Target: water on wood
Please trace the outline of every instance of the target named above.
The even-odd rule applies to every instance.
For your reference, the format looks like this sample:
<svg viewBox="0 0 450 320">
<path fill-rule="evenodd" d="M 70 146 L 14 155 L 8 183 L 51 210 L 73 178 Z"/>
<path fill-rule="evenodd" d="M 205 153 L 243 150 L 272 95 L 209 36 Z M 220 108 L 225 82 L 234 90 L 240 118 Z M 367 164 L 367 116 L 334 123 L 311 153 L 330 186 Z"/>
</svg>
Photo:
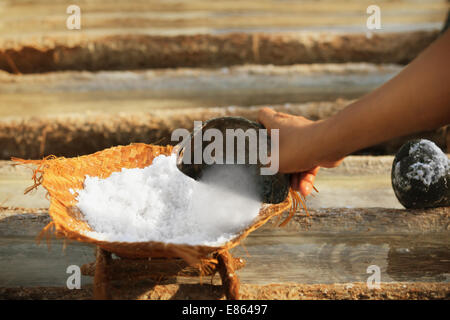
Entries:
<svg viewBox="0 0 450 320">
<path fill-rule="evenodd" d="M 267 229 L 263 231 L 257 231 L 248 237 L 244 243 L 245 247 L 239 247 L 233 250 L 232 255 L 243 257 L 246 261 L 246 266 L 238 272 L 243 283 L 261 284 L 278 283 L 303 283 L 307 284 L 324 283 L 338 283 L 365 282 L 370 275 L 366 271 L 370 265 L 380 266 L 382 282 L 414 281 L 437 282 L 450 282 L 450 235 L 446 233 L 394 235 L 364 235 L 360 234 L 350 235 L 335 235 L 303 232 L 301 233 L 287 232 L 280 229 Z M 0 287 L 65 286 L 68 276 L 66 270 L 69 265 L 81 265 L 94 261 L 94 246 L 72 243 L 62 252 L 62 241 L 53 241 L 51 251 L 45 245 L 37 246 L 33 237 L 8 237 L 0 239 L 0 271 Z M 92 278 L 83 276 L 81 285 L 92 283 Z"/>
</svg>

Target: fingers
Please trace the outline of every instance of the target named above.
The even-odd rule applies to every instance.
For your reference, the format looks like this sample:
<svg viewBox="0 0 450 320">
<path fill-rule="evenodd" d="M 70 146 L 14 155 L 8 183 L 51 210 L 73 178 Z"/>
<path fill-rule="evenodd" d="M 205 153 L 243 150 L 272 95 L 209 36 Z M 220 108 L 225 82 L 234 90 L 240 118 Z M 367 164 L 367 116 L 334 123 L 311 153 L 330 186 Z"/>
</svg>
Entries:
<svg viewBox="0 0 450 320">
<path fill-rule="evenodd" d="M 299 184 L 299 190 L 302 195 L 305 196 L 309 195 L 312 192 L 314 184 L 315 177 L 319 169 L 319 167 L 317 167 L 313 169 L 308 171 L 301 174 Z"/>
<path fill-rule="evenodd" d="M 291 186 L 295 191 L 299 191 L 303 196 L 307 196 L 308 195 L 312 192 L 314 184 L 315 177 L 319 170 L 319 166 L 305 172 L 292 174 L 291 177 Z"/>
<path fill-rule="evenodd" d="M 312 191 L 313 190 L 313 186 L 312 182 L 308 181 L 304 179 L 300 181 L 299 188 L 300 193 L 304 196 L 305 196 L 309 195 Z"/>
</svg>

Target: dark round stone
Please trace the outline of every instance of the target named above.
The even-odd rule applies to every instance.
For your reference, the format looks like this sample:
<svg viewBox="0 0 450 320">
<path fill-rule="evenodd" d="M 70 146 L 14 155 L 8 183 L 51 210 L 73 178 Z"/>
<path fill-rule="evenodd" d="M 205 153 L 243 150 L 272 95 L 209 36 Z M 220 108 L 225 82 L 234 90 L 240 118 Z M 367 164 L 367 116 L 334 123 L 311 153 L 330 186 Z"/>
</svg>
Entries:
<svg viewBox="0 0 450 320">
<path fill-rule="evenodd" d="M 394 159 L 391 175 L 392 184 L 396 197 L 405 208 L 425 208 L 445 206 L 450 206 L 450 163 L 448 158 L 444 152 L 431 141 L 423 139 L 406 142 L 398 151 Z"/>
<path fill-rule="evenodd" d="M 240 165 L 238 164 L 225 164 L 226 154 L 226 129 L 241 129 L 245 131 L 248 129 L 264 129 L 264 127 L 260 124 L 241 117 L 219 117 L 204 122 L 200 130 L 194 130 L 191 134 L 189 142 L 191 148 L 187 148 L 187 145 L 178 145 L 178 157 L 177 166 L 183 173 L 197 180 L 200 180 L 204 171 L 211 166 L 224 165 Z M 245 168 L 250 171 L 252 176 L 256 179 L 258 188 L 257 192 L 260 196 L 262 202 L 276 204 L 285 200 L 289 192 L 290 182 L 290 176 L 287 174 L 277 173 L 273 175 L 260 175 L 260 169 L 262 165 L 258 156 L 256 164 L 249 164 L 249 156 L 250 152 L 258 152 L 259 149 L 249 151 L 249 145 L 247 137 L 246 139 L 245 162 Z M 215 158 L 222 157 L 224 164 L 207 164 L 203 162 L 199 164 L 193 164 L 195 149 L 201 147 L 202 154 L 205 147 L 209 145 L 210 141 L 203 142 L 196 145 L 194 143 L 194 137 L 199 135 L 201 131 L 203 136 L 204 131 L 211 128 L 217 129 L 222 133 L 224 138 L 223 143 L 224 147 L 223 154 L 219 155 L 215 155 Z M 267 140 L 267 151 L 271 148 L 270 135 Z M 182 160 L 190 153 L 190 164 Z M 235 162 L 237 151 L 235 142 Z M 259 147 L 259 136 L 258 138 L 258 149 Z"/>
</svg>

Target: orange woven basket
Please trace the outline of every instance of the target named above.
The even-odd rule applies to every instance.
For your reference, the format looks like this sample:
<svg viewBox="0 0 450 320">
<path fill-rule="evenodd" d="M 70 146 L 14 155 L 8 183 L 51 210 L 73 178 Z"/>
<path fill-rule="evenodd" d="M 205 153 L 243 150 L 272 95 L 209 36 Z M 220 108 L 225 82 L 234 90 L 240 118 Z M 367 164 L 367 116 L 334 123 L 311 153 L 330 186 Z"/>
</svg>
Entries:
<svg viewBox="0 0 450 320">
<path fill-rule="evenodd" d="M 123 168 L 142 168 L 150 165 L 155 157 L 161 154 L 168 155 L 172 152 L 172 146 L 158 146 L 139 143 L 114 147 L 89 155 L 72 158 L 57 157 L 48 157 L 42 160 L 26 160 L 15 158 L 11 159 L 24 164 L 31 164 L 38 165 L 33 174 L 34 185 L 26 190 L 27 192 L 41 185 L 47 190 L 50 197 L 49 214 L 53 220 L 41 231 L 41 236 L 45 234 L 49 235 L 53 228 L 57 237 L 64 237 L 68 239 L 95 244 L 104 249 L 125 258 L 181 258 L 190 263 L 194 263 L 212 252 L 231 249 L 240 243 L 248 234 L 261 226 L 273 217 L 279 215 L 288 209 L 292 210 L 291 215 L 301 200 L 297 194 L 291 191 L 288 197 L 281 203 L 273 205 L 263 204 L 258 217 L 250 226 L 243 230 L 234 238 L 221 247 L 175 244 L 151 241 L 145 242 L 111 242 L 94 239 L 86 235 L 86 231 L 92 231 L 92 229 L 83 218 L 83 214 L 76 207 L 76 194 L 72 194 L 70 190 L 83 189 L 83 185 L 86 175 L 106 178 L 114 172 L 119 171 Z"/>
</svg>

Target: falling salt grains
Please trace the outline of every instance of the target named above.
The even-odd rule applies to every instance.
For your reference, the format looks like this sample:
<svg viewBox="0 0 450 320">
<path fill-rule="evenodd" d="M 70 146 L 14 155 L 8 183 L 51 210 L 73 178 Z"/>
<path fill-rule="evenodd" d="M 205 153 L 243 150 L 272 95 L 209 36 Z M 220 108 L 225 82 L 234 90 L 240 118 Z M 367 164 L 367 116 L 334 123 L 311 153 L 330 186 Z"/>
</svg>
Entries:
<svg viewBox="0 0 450 320">
<path fill-rule="evenodd" d="M 176 166 L 176 156 L 160 155 L 154 159 L 152 165 L 145 168 L 127 169 L 113 173 L 106 179 L 86 176 L 83 189 L 77 191 L 78 207 L 93 230 L 88 235 L 99 240 L 132 242 L 153 241 L 181 244 L 219 246 L 230 240 L 253 221 L 258 215 L 261 205 L 256 193 L 256 185 L 249 173 L 242 166 L 217 166 L 205 171 L 201 182 L 196 181 L 180 172 Z"/>
</svg>

